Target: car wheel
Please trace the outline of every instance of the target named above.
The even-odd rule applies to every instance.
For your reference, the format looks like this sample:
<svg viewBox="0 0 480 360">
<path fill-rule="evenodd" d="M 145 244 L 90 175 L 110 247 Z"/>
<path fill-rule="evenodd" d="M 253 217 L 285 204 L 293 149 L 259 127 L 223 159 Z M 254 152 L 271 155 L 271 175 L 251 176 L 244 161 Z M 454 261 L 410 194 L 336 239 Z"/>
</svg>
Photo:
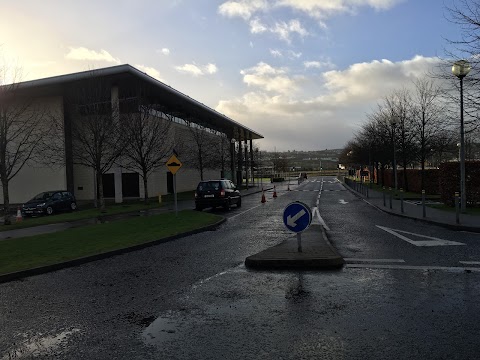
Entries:
<svg viewBox="0 0 480 360">
<path fill-rule="evenodd" d="M 75 211 L 77 208 L 77 206 L 75 202 L 72 202 L 70 205 L 70 207 L 71 211 Z"/>
<path fill-rule="evenodd" d="M 46 209 L 47 216 L 48 215 L 52 215 L 53 213 L 54 212 L 52 207 L 50 206 L 49 205 Z"/>
<path fill-rule="evenodd" d="M 241 206 L 241 201 L 242 203 L 241 196 L 238 200 L 237 204 L 237 208 L 240 208 Z"/>
</svg>

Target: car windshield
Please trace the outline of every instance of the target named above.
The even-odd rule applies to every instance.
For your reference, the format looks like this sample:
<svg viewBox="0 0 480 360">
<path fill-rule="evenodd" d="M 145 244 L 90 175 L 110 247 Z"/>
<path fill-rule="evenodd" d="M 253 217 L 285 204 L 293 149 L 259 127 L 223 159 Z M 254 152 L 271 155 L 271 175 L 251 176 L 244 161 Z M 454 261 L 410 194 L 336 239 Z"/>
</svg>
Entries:
<svg viewBox="0 0 480 360">
<path fill-rule="evenodd" d="M 210 181 L 208 182 L 203 182 L 198 185 L 198 189 L 199 191 L 214 190 L 219 190 L 220 186 L 220 181 Z"/>
<path fill-rule="evenodd" d="M 41 193 L 35 196 L 32 200 L 45 200 L 51 197 L 54 194 L 51 192 L 45 192 Z"/>
</svg>

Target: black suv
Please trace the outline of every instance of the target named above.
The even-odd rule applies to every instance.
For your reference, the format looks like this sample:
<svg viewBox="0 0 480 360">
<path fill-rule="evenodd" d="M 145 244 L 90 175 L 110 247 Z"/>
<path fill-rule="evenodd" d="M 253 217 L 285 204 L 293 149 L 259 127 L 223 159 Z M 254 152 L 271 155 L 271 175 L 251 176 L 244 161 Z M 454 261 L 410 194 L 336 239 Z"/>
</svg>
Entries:
<svg viewBox="0 0 480 360">
<path fill-rule="evenodd" d="M 51 215 L 56 212 L 65 211 L 72 211 L 77 209 L 76 199 L 72 193 L 67 191 L 62 190 L 60 191 L 49 191 L 41 193 L 37 195 L 22 206 L 22 216 L 47 215 Z"/>
<path fill-rule="evenodd" d="M 241 195 L 239 191 L 232 182 L 233 181 L 221 179 L 222 180 L 215 180 L 201 181 L 198 185 L 195 194 L 195 209 L 200 211 L 208 207 L 214 208 L 218 206 L 222 206 L 226 209 L 230 209 L 231 205 L 236 204 L 237 207 L 241 207 Z"/>
</svg>

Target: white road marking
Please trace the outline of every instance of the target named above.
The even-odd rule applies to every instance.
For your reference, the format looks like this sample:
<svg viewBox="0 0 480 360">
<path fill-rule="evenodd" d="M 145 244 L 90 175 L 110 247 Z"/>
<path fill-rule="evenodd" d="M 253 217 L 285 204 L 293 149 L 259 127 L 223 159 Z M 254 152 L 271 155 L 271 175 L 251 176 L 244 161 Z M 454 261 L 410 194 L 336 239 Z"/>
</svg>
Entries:
<svg viewBox="0 0 480 360">
<path fill-rule="evenodd" d="M 352 261 L 359 262 L 373 262 L 392 263 L 405 263 L 405 260 L 401 259 L 372 259 L 354 258 L 344 258 L 344 260 L 348 262 Z"/>
<path fill-rule="evenodd" d="M 480 261 L 458 261 L 461 263 L 465 265 L 480 265 Z"/>
<path fill-rule="evenodd" d="M 434 266 L 424 266 L 402 265 L 378 264 L 346 264 L 344 268 L 361 268 L 384 269 L 388 269 L 411 270 L 440 270 L 450 272 L 462 272 L 467 271 L 476 272 L 480 272 L 480 268 L 470 267 L 456 267 Z"/>
<path fill-rule="evenodd" d="M 330 231 L 330 229 L 326 224 L 319 212 L 318 207 L 314 207 L 312 210 L 312 224 L 319 224 L 323 226 L 326 230 Z M 316 213 L 317 217 L 315 219 L 315 215 Z M 316 221 L 317 219 L 318 221 L 318 222 Z"/>
<path fill-rule="evenodd" d="M 413 233 L 405 231 L 376 225 L 379 228 L 415 246 L 422 246 L 426 247 L 437 246 L 451 246 L 466 245 L 466 244 L 458 242 L 440 239 L 438 238 Z M 416 241 L 408 238 L 398 233 L 402 233 L 431 240 L 423 241 Z"/>
<path fill-rule="evenodd" d="M 349 203 L 344 200 L 344 199 L 340 199 L 339 202 L 341 204 L 347 204 Z"/>
</svg>

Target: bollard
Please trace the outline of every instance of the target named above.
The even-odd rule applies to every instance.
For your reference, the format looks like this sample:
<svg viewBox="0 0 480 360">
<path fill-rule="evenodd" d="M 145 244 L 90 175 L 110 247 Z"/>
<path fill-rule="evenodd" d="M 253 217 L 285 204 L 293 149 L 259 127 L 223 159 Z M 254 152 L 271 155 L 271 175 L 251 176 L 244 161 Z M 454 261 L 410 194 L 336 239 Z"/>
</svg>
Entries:
<svg viewBox="0 0 480 360">
<path fill-rule="evenodd" d="M 425 198 L 425 190 L 422 190 L 422 202 L 423 214 L 423 218 L 426 218 L 426 213 Z"/>
<path fill-rule="evenodd" d="M 385 190 L 385 186 L 383 186 L 383 205 L 385 208 L 386 204 L 386 199 Z"/>
<path fill-rule="evenodd" d="M 392 189 L 393 188 L 389 187 L 389 204 L 391 210 L 392 208 Z"/>
<path fill-rule="evenodd" d="M 369 198 L 369 189 L 370 188 L 366 187 L 366 197 Z"/>
<path fill-rule="evenodd" d="M 455 192 L 455 199 L 456 217 L 456 224 L 459 224 L 460 222 L 460 202 L 459 193 L 457 192 Z"/>
<path fill-rule="evenodd" d="M 401 208 L 401 212 L 403 215 L 404 211 L 404 205 L 403 192 L 403 188 L 400 188 Z"/>
<path fill-rule="evenodd" d="M 162 195 L 160 194 L 159 193 L 158 198 L 159 203 L 162 203 Z"/>
</svg>

